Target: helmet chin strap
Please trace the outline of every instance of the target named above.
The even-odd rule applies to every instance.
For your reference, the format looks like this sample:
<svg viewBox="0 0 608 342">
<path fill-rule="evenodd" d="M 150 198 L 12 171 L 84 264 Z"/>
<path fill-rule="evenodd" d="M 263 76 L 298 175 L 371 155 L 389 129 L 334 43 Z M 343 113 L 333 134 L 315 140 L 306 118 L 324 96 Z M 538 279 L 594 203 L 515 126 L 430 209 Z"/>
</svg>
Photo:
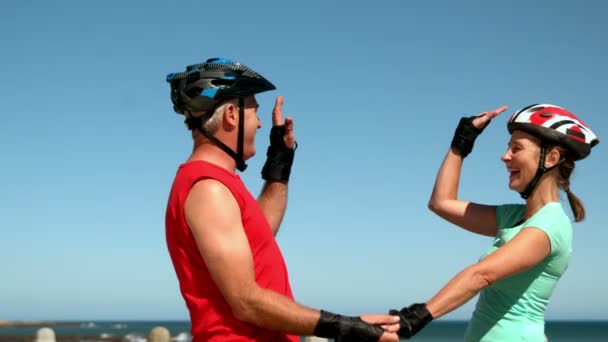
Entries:
<svg viewBox="0 0 608 342">
<path fill-rule="evenodd" d="M 226 145 L 214 136 L 205 130 L 202 125 L 201 119 L 187 118 L 186 123 L 189 127 L 192 126 L 197 129 L 208 139 L 235 160 L 237 169 L 242 172 L 246 170 L 247 166 L 243 159 L 244 141 L 244 122 L 245 118 L 244 111 L 245 111 L 244 104 L 244 98 L 239 96 L 239 121 L 237 139 L 237 151 L 236 153 Z"/>
<path fill-rule="evenodd" d="M 243 161 L 244 149 L 244 125 L 245 117 L 244 113 L 245 109 L 244 102 L 244 98 L 239 96 L 239 122 L 237 144 L 237 151 L 236 158 L 233 157 L 236 163 L 237 169 L 242 172 L 247 168 L 247 164 Z"/>
<path fill-rule="evenodd" d="M 540 152 L 539 165 L 537 169 L 536 173 L 534 177 L 523 192 L 520 192 L 520 196 L 524 199 L 527 199 L 532 193 L 535 189 L 542 175 L 558 166 L 566 160 L 562 157 L 555 165 L 547 169 L 544 164 L 545 164 L 546 153 L 547 149 L 547 145 L 543 143 L 540 148 Z"/>
</svg>

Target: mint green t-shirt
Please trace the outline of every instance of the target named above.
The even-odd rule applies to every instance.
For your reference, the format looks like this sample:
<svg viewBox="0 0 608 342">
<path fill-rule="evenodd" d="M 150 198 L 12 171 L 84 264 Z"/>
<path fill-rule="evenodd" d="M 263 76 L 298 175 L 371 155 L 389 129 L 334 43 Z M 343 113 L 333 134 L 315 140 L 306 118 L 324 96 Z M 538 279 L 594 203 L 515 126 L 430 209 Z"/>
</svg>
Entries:
<svg viewBox="0 0 608 342">
<path fill-rule="evenodd" d="M 572 224 L 560 202 L 550 202 L 524 223 L 525 205 L 509 204 L 498 206 L 496 210 L 497 222 L 499 229 L 493 244 L 481 258 L 485 258 L 510 240 L 525 227 L 535 227 L 545 231 L 551 243 L 551 252 L 542 262 L 523 272 L 501 280 L 482 290 L 465 334 L 465 342 L 492 341 L 545 341 L 544 324 L 544 313 L 549 300 L 560 278 L 566 270 L 572 253 Z"/>
</svg>

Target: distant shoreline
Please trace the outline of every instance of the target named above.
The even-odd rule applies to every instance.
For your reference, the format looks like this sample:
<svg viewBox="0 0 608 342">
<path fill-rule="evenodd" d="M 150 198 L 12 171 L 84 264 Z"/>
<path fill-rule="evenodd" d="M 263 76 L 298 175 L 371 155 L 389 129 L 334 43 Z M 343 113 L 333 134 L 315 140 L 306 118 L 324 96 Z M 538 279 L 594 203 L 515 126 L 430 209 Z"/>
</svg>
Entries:
<svg viewBox="0 0 608 342">
<path fill-rule="evenodd" d="M 54 327 L 80 327 L 84 324 L 95 322 L 96 323 L 108 323 L 112 322 L 127 323 L 135 323 L 158 322 L 159 324 L 166 323 L 180 323 L 189 324 L 189 320 L 110 320 L 103 319 L 99 320 L 58 320 L 54 321 L 50 320 L 14 321 L 0 320 L 0 328 L 11 328 Z M 551 319 L 544 322 L 549 324 L 556 323 L 608 323 L 608 319 Z M 439 320 L 443 323 L 461 324 L 469 322 L 468 320 L 454 319 L 448 319 L 446 320 Z"/>
<path fill-rule="evenodd" d="M 78 326 L 82 323 L 78 322 L 67 322 L 45 321 L 0 321 L 0 328 L 17 328 L 24 327 L 22 328 L 41 327 L 47 327 L 68 326 Z"/>
</svg>

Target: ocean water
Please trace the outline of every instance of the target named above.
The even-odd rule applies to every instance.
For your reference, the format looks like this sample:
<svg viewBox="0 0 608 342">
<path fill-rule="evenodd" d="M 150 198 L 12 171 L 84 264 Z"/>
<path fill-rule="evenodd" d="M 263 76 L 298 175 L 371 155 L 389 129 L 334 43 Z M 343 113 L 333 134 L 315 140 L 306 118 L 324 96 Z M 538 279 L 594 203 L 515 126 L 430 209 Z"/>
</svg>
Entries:
<svg viewBox="0 0 608 342">
<path fill-rule="evenodd" d="M 94 337 L 103 337 L 126 338 L 125 341 L 132 341 L 143 342 L 151 329 L 158 326 L 162 326 L 168 329 L 173 337 L 179 337 L 173 341 L 190 341 L 189 330 L 191 325 L 186 321 L 97 321 L 93 322 L 57 322 L 61 324 L 52 327 L 57 337 L 58 342 L 60 342 L 62 336 L 89 338 Z M 608 342 L 608 321 L 548 321 L 546 325 L 546 334 L 551 342 Z M 462 341 L 466 327 L 466 322 L 447 321 L 438 321 L 432 323 L 411 340 L 415 341 L 436 342 L 451 342 Z M 0 328 L 0 341 L 10 341 L 10 337 L 35 336 L 38 328 L 28 327 L 26 328 Z"/>
</svg>

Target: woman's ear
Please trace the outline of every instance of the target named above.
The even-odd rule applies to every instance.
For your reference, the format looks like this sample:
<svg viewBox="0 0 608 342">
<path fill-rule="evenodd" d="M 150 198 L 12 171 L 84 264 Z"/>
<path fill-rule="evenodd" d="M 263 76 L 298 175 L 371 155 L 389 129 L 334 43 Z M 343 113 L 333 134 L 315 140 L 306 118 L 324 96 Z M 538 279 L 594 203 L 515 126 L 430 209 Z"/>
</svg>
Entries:
<svg viewBox="0 0 608 342">
<path fill-rule="evenodd" d="M 558 164 L 562 157 L 560 151 L 556 148 L 550 148 L 547 152 L 545 157 L 545 161 L 544 165 L 547 169 L 552 167 Z"/>
</svg>

